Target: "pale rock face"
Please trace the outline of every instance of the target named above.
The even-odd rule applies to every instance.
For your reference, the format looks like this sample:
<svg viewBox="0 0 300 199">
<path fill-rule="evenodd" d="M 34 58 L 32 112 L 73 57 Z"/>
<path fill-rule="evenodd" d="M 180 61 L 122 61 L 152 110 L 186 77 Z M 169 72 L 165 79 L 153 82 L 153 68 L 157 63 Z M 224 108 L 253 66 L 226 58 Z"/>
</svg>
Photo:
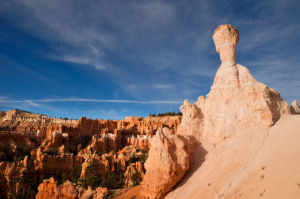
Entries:
<svg viewBox="0 0 300 199">
<path fill-rule="evenodd" d="M 291 105 L 291 112 L 294 114 L 300 114 L 300 108 L 298 104 L 297 100 L 294 100 Z"/>
<path fill-rule="evenodd" d="M 273 89 L 268 87 L 264 84 L 256 81 L 250 73 L 248 69 L 240 64 L 236 64 L 236 46 L 239 39 L 238 31 L 234 26 L 227 25 L 220 25 L 215 31 L 213 38 L 215 42 L 217 52 L 219 53 L 222 63 L 216 74 L 213 84 L 209 93 L 206 97 L 200 96 L 197 102 L 193 105 L 185 103 L 181 108 L 183 114 L 182 123 L 178 130 L 178 134 L 191 135 L 200 136 L 200 141 L 204 146 L 216 144 L 231 136 L 237 132 L 248 128 L 252 126 L 256 126 L 267 127 L 272 125 L 279 119 L 282 114 L 290 114 L 290 109 L 287 103 L 281 98 L 279 93 Z M 194 106 L 198 107 L 198 111 Z"/>
<path fill-rule="evenodd" d="M 182 119 L 181 125 L 179 126 L 177 134 L 181 135 L 198 136 L 202 132 L 203 120 L 203 115 L 200 108 L 199 109 L 198 105 L 192 104 L 186 100 L 185 100 L 183 105 L 180 108 L 181 111 L 184 116 Z M 198 103 L 200 106 L 201 107 L 200 103 L 202 103 L 201 100 L 203 98 L 201 98 Z"/>
<path fill-rule="evenodd" d="M 220 54 L 220 58 L 222 62 L 222 64 L 229 65 L 235 65 L 236 63 L 236 46 L 239 40 L 239 35 L 238 31 L 234 26 L 227 24 L 223 25 L 220 25 L 215 31 L 213 37 L 214 43 L 215 41 L 216 51 Z"/>
<path fill-rule="evenodd" d="M 187 149 L 190 146 L 188 146 L 191 142 L 188 137 L 184 137 L 180 135 L 171 134 L 171 132 L 167 127 L 162 129 L 158 129 L 155 136 L 151 140 L 151 147 L 148 158 L 145 164 L 146 172 L 144 179 L 142 183 L 142 189 L 140 193 L 143 198 L 155 199 L 162 198 L 172 187 L 178 183 L 190 166 L 190 155 Z"/>
</svg>

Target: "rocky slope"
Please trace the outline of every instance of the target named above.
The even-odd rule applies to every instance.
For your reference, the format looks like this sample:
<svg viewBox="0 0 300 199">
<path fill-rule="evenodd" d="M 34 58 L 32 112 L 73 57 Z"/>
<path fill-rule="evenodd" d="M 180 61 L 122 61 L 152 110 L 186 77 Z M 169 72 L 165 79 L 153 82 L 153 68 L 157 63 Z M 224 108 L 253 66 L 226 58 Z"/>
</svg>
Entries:
<svg viewBox="0 0 300 199">
<path fill-rule="evenodd" d="M 275 125 L 268 129 L 252 128 L 248 130 L 239 132 L 234 136 L 219 144 L 205 156 L 205 161 L 197 164 L 202 166 L 196 166 L 189 171 L 181 183 L 176 186 L 174 191 L 170 192 L 165 198 L 189 198 L 193 199 L 200 198 L 237 199 L 241 198 L 250 199 L 254 198 L 279 199 L 284 198 L 295 199 L 299 198 L 300 194 L 299 181 L 300 183 L 300 175 L 298 171 L 300 160 L 299 156 L 300 152 L 299 142 L 300 134 L 300 116 L 287 115 L 282 117 Z"/>
<path fill-rule="evenodd" d="M 146 163 L 146 172 L 138 198 L 149 198 L 154 199 L 163 198 L 170 190 L 175 189 L 165 197 L 168 198 L 202 198 L 206 199 L 235 198 L 300 198 L 300 192 L 298 184 L 300 177 L 297 173 L 296 169 L 300 162 L 300 154 L 299 145 L 296 141 L 300 134 L 300 117 L 291 115 L 289 104 L 283 100 L 278 92 L 262 83 L 256 81 L 246 67 L 236 63 L 236 46 L 239 39 L 238 29 L 230 25 L 220 25 L 214 32 L 213 38 L 222 63 L 216 74 L 213 84 L 210 91 L 205 98 L 201 95 L 195 104 L 191 104 L 186 100 L 181 107 L 183 118 L 176 135 L 191 139 L 183 144 L 178 145 L 183 149 L 178 153 L 168 150 L 173 147 L 173 143 L 164 140 L 172 139 L 172 135 L 164 134 L 165 138 L 159 138 L 163 135 L 159 132 L 153 137 L 151 145 L 157 146 L 151 148 Z M 293 112 L 297 109 L 298 105 L 294 102 L 292 106 Z M 189 146 L 196 141 L 196 146 L 194 151 Z M 191 169 L 187 166 L 183 168 L 176 165 L 191 165 Z M 169 165 L 163 167 L 156 165 Z M 190 149 L 190 153 L 185 152 Z"/>
</svg>

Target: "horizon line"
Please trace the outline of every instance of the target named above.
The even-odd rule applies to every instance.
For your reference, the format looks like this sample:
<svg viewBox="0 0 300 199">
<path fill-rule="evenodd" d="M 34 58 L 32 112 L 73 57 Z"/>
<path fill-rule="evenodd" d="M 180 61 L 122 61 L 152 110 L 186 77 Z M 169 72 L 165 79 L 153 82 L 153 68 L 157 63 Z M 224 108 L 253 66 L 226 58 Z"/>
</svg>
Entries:
<svg viewBox="0 0 300 199">
<path fill-rule="evenodd" d="M 180 101 L 174 100 L 151 100 L 147 101 L 135 100 L 113 99 L 104 99 L 84 98 L 47 98 L 45 99 L 35 99 L 15 100 L 0 100 L 0 103 L 43 103 L 62 102 L 85 102 L 104 103 L 126 103 L 145 104 L 182 104 L 184 100 Z"/>
</svg>

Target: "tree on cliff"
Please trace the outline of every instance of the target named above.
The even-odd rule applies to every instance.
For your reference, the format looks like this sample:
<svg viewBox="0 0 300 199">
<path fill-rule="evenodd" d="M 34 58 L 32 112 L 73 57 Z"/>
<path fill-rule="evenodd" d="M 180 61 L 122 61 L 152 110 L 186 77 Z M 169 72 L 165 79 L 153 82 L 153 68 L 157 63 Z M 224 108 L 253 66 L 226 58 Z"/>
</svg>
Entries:
<svg viewBox="0 0 300 199">
<path fill-rule="evenodd" d="M 133 183 L 134 187 L 135 186 L 139 185 L 142 180 L 142 177 L 140 173 L 136 170 L 136 172 L 132 175 L 131 179 Z"/>
<path fill-rule="evenodd" d="M 154 117 L 170 116 L 182 116 L 182 113 L 180 111 L 176 113 L 177 112 L 172 111 L 174 112 L 156 113 L 158 114 L 154 113 L 149 115 L 149 116 Z"/>
<path fill-rule="evenodd" d="M 90 165 L 86 168 L 87 170 L 87 174 L 85 178 L 80 180 L 82 184 L 86 187 L 91 186 L 92 188 L 96 188 L 96 187 L 100 186 L 101 182 L 102 182 L 100 177 L 97 174 L 96 170 L 97 166 L 96 161 L 97 160 L 93 159 Z"/>
</svg>

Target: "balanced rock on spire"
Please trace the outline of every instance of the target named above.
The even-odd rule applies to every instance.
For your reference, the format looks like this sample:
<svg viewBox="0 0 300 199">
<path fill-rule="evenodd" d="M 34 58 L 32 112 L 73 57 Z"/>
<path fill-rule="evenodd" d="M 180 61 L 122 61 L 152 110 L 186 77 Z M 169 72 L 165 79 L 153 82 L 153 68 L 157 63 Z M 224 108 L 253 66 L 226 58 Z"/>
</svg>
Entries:
<svg viewBox="0 0 300 199">
<path fill-rule="evenodd" d="M 290 114 L 290 109 L 287 102 L 283 100 L 278 92 L 264 84 L 256 81 L 246 67 L 236 63 L 236 46 L 239 39 L 239 34 L 237 29 L 231 25 L 220 25 L 215 31 L 213 37 L 216 47 L 216 51 L 220 54 L 220 58 L 222 62 L 217 72 L 211 89 L 205 100 L 204 96 L 200 96 L 198 100 L 195 104 L 199 109 L 199 115 L 193 118 L 201 121 L 201 123 L 198 122 L 198 133 L 202 144 L 217 144 L 226 138 L 230 137 L 238 131 L 244 130 L 254 126 L 268 127 L 272 125 L 280 118 L 282 114 Z M 190 112 L 195 112 L 194 107 L 189 111 L 191 106 L 185 103 L 181 108 L 183 111 L 183 121 L 190 117 Z M 183 131 L 179 130 L 179 134 L 191 134 L 186 130 Z M 184 128 L 185 122 L 178 129 L 190 129 L 190 127 Z"/>
<path fill-rule="evenodd" d="M 234 26 L 227 24 L 224 25 L 220 25 L 215 31 L 213 37 L 213 39 L 215 43 L 217 53 L 219 53 L 222 64 L 235 65 L 236 63 L 236 47 L 239 40 L 239 32 Z"/>
</svg>

